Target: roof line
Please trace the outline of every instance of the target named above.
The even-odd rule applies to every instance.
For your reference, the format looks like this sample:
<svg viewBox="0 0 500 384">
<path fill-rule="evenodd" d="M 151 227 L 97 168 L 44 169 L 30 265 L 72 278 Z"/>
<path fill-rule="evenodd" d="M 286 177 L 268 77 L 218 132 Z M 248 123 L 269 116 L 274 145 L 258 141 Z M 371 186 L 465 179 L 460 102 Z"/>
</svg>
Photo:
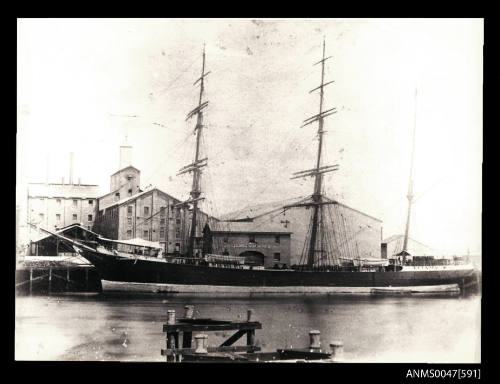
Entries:
<svg viewBox="0 0 500 384">
<path fill-rule="evenodd" d="M 121 172 L 126 169 L 130 168 L 134 168 L 136 170 L 140 172 L 141 171 L 137 168 L 131 165 L 127 166 L 117 171 L 110 176 L 114 176 L 116 174 Z"/>
<path fill-rule="evenodd" d="M 289 232 L 269 231 L 260 231 L 253 229 L 255 230 L 250 230 L 246 231 L 242 230 L 234 230 L 236 231 L 228 230 L 211 230 L 212 233 L 247 233 L 266 234 L 291 234 L 294 232 Z"/>
<path fill-rule="evenodd" d="M 75 184 L 63 183 L 65 184 L 59 183 L 54 183 L 36 182 L 31 182 L 27 184 L 30 185 L 58 185 L 77 186 L 96 186 L 98 187 L 100 185 L 92 184 L 85 184 L 81 183 L 79 184 Z"/>
</svg>

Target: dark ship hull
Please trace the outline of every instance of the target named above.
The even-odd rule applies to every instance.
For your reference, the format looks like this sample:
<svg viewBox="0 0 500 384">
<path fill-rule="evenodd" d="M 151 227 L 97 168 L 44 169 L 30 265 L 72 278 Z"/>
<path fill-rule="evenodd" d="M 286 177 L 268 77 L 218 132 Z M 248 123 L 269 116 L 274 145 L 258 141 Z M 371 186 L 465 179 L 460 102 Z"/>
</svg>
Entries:
<svg viewBox="0 0 500 384">
<path fill-rule="evenodd" d="M 260 269 L 243 269 L 202 265 L 170 263 L 160 259 L 156 260 L 141 258 L 136 259 L 83 250 L 82 255 L 96 267 L 100 275 L 104 291 L 171 292 L 204 293 L 373 293 L 371 289 L 383 287 L 402 287 L 409 291 L 438 292 L 442 291 L 459 292 L 459 286 L 466 284 L 473 278 L 473 268 L 447 269 L 431 269 L 415 271 L 379 271 L 375 272 L 349 271 L 305 271 Z"/>
</svg>

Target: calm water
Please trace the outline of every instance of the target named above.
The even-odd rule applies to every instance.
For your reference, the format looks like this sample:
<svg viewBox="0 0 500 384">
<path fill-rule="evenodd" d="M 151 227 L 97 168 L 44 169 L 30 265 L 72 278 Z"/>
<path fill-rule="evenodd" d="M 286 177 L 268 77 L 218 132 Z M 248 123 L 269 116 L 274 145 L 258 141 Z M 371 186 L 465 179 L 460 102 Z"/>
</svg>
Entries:
<svg viewBox="0 0 500 384">
<path fill-rule="evenodd" d="M 321 339 L 325 347 L 332 340 L 343 340 L 345 360 L 356 362 L 426 362 L 447 363 L 480 362 L 480 296 L 461 298 L 416 298 L 408 297 L 378 298 L 359 296 L 241 298 L 169 296 L 109 296 L 102 294 L 72 295 L 28 296 L 16 297 L 16 328 L 15 343 L 17 360 L 57 360 L 164 361 L 159 351 L 165 347 L 165 335 L 162 331 L 162 325 L 166 320 L 168 309 L 175 309 L 178 316 L 183 314 L 185 304 L 195 305 L 195 317 L 240 320 L 245 319 L 247 309 L 254 309 L 254 320 L 262 322 L 263 330 L 256 330 L 256 341 L 263 351 L 274 351 L 278 348 L 289 347 L 299 348 L 308 346 L 308 332 L 313 329 L 321 330 Z M 209 345 L 218 345 L 234 332 L 209 332 Z M 246 342 L 244 337 L 237 344 Z"/>
</svg>

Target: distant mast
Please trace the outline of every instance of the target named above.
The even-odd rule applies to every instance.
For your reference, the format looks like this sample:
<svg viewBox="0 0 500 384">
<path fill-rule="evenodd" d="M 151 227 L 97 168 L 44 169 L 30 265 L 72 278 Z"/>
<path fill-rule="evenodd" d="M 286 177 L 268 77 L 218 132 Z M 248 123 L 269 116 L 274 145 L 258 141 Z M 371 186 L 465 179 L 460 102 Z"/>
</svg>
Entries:
<svg viewBox="0 0 500 384">
<path fill-rule="evenodd" d="M 210 72 L 205 73 L 205 46 L 204 44 L 202 58 L 202 66 L 201 75 L 199 79 L 195 81 L 193 85 L 196 85 L 199 81 L 200 83 L 199 105 L 187 114 L 186 121 L 196 115 L 197 119 L 196 125 L 194 131 L 196 134 L 196 142 L 194 162 L 180 169 L 178 175 L 189 172 L 193 172 L 193 177 L 192 186 L 190 194 L 190 199 L 180 204 L 185 205 L 192 204 L 193 208 L 187 256 L 190 257 L 194 257 L 197 215 L 198 207 L 198 202 L 204 198 L 201 197 L 201 186 L 200 184 L 201 168 L 207 165 L 207 158 L 200 159 L 200 145 L 203 126 L 203 111 L 208 105 L 208 101 L 203 102 L 204 88 L 204 79 Z"/>
<path fill-rule="evenodd" d="M 324 118 L 337 112 L 335 108 L 323 110 L 324 92 L 324 87 L 335 81 L 324 82 L 325 68 L 325 63 L 331 56 L 325 58 L 325 39 L 323 39 L 323 52 L 322 59 L 313 65 L 321 64 L 321 84 L 308 93 L 318 90 L 320 91 L 319 109 L 319 113 L 305 120 L 302 126 L 303 127 L 312 123 L 318 120 L 318 148 L 315 168 L 294 173 L 292 179 L 313 176 L 315 180 L 313 193 L 309 202 L 305 202 L 285 207 L 285 208 L 294 207 L 312 207 L 313 211 L 311 219 L 311 230 L 307 248 L 307 268 L 312 269 L 316 259 L 316 253 L 321 253 L 326 252 L 322 243 L 318 244 L 318 239 L 322 240 L 323 234 L 323 226 L 324 228 L 322 206 L 326 204 L 333 204 L 336 202 L 325 201 L 322 194 L 322 177 L 323 173 L 334 171 L 338 170 L 338 165 L 322 166 L 322 157 L 324 126 Z"/>
<path fill-rule="evenodd" d="M 408 243 L 410 222 L 411 210 L 413 199 L 413 173 L 414 155 L 415 147 L 416 125 L 416 113 L 417 93 L 417 89 L 415 89 L 414 104 L 414 124 L 412 146 L 411 157 L 409 182 L 407 198 L 408 200 L 408 208 L 404 239 L 403 248 L 401 253 L 403 254 L 403 260 L 405 260 L 405 256 L 409 253 L 407 249 Z"/>
</svg>

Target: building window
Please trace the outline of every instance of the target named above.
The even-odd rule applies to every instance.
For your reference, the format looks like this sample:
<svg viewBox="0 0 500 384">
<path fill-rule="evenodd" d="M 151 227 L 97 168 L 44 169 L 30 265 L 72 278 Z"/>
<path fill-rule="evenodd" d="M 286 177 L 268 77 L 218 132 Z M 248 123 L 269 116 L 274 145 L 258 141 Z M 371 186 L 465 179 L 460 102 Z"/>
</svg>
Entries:
<svg viewBox="0 0 500 384">
<path fill-rule="evenodd" d="M 165 234 L 165 230 L 164 228 L 160 228 L 160 230 L 159 234 L 160 238 L 164 238 Z"/>
<path fill-rule="evenodd" d="M 132 226 L 132 219 L 133 218 L 129 217 L 127 219 L 127 224 L 130 226 Z"/>
<path fill-rule="evenodd" d="M 278 243 L 279 245 L 280 241 L 280 237 L 281 236 L 277 235 L 275 237 L 275 243 Z"/>
<path fill-rule="evenodd" d="M 128 196 L 132 196 L 132 189 L 128 189 Z"/>
<path fill-rule="evenodd" d="M 127 230 L 127 237 L 130 238 L 131 238 L 132 235 L 132 231 L 131 230 Z"/>
<path fill-rule="evenodd" d="M 56 221 L 60 221 L 61 219 L 61 215 L 60 214 L 56 214 Z"/>
<path fill-rule="evenodd" d="M 91 214 L 88 215 L 88 220 L 89 222 L 92 221 L 93 218 Z"/>
<path fill-rule="evenodd" d="M 78 204 L 78 200 L 74 199 L 73 200 L 73 206 L 75 206 L 75 208 Z"/>
<path fill-rule="evenodd" d="M 130 216 L 132 215 L 133 210 L 133 206 L 131 205 L 130 204 L 127 208 L 127 215 Z"/>
<path fill-rule="evenodd" d="M 89 205 L 93 205 L 93 200 L 88 200 L 88 203 Z"/>
<path fill-rule="evenodd" d="M 90 232 L 91 229 L 91 226 L 87 226 L 87 228 Z"/>
<path fill-rule="evenodd" d="M 72 217 L 75 222 L 77 219 L 77 214 L 73 214 Z"/>
<path fill-rule="evenodd" d="M 280 261 L 280 253 L 274 253 L 273 256 L 273 261 Z"/>
<path fill-rule="evenodd" d="M 120 197 L 120 193 L 118 191 L 116 194 L 115 192 L 115 197 L 119 198 Z"/>
<path fill-rule="evenodd" d="M 161 219 L 160 220 L 160 224 L 163 225 L 165 224 L 165 219 L 163 218 Z"/>
<path fill-rule="evenodd" d="M 39 215 L 40 220 L 44 221 L 42 220 L 44 220 L 44 215 L 45 214 L 41 213 Z"/>
<path fill-rule="evenodd" d="M 144 238 L 148 238 L 149 233 L 148 230 L 144 230 L 143 232 L 143 236 Z"/>
<path fill-rule="evenodd" d="M 177 230 L 175 236 L 176 238 L 180 238 L 180 231 Z"/>
<path fill-rule="evenodd" d="M 61 199 L 56 199 L 56 203 L 59 205 L 61 205 Z"/>
<path fill-rule="evenodd" d="M 228 236 L 224 236 L 223 238 L 223 242 L 226 243 L 228 243 Z"/>
<path fill-rule="evenodd" d="M 254 243 L 256 242 L 255 239 L 255 235 L 249 235 L 249 241 L 250 243 Z"/>
<path fill-rule="evenodd" d="M 144 209 L 144 214 L 145 216 L 149 215 L 149 207 L 145 206 Z"/>
<path fill-rule="evenodd" d="M 165 207 L 161 207 L 160 210 L 160 217 L 164 217 L 165 215 Z"/>
</svg>

